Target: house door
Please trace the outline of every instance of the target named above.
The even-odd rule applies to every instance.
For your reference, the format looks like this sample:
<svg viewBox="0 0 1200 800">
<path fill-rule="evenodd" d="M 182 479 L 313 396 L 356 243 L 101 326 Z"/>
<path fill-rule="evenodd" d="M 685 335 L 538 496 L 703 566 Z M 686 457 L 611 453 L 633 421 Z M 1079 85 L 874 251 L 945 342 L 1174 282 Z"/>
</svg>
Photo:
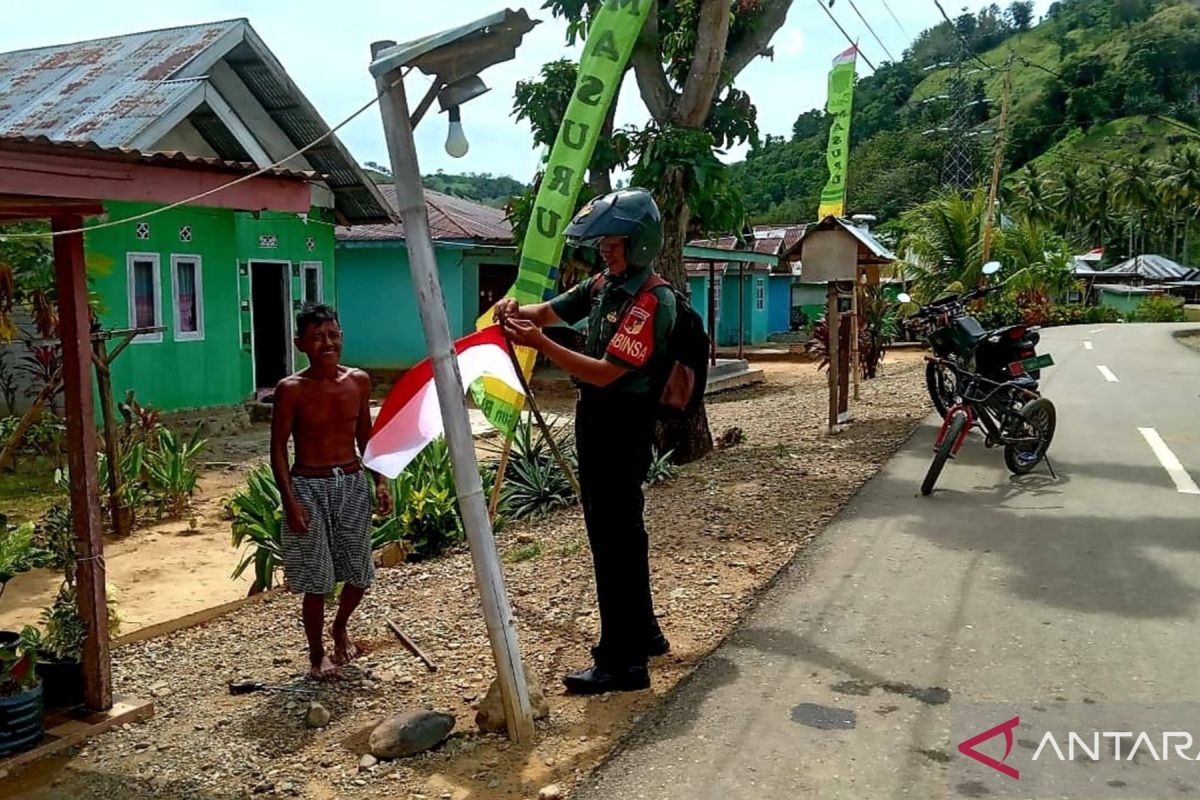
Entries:
<svg viewBox="0 0 1200 800">
<path fill-rule="evenodd" d="M 479 268 L 479 315 L 487 311 L 506 294 L 515 282 L 517 275 L 517 266 L 505 264 L 481 264 Z"/>
<path fill-rule="evenodd" d="M 290 374 L 292 367 L 291 327 L 289 310 L 290 286 L 290 272 L 288 263 L 266 262 L 251 262 L 255 381 L 255 389 L 272 389 L 281 379 Z"/>
</svg>

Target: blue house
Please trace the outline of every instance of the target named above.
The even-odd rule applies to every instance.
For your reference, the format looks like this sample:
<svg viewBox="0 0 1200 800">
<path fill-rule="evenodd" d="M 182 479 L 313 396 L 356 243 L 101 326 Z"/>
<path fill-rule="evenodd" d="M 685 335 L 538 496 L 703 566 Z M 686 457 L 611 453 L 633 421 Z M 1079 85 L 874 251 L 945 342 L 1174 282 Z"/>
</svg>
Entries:
<svg viewBox="0 0 1200 800">
<path fill-rule="evenodd" d="M 769 284 L 772 269 L 778 267 L 781 258 L 772 252 L 773 244 L 751 242 L 752 247 L 742 247 L 736 237 L 723 237 L 712 240 L 699 240 L 689 243 L 685 249 L 685 265 L 688 275 L 688 292 L 693 305 L 720 346 L 752 345 L 766 341 L 769 333 Z M 710 325 L 709 314 L 710 302 L 715 313 Z"/>
<path fill-rule="evenodd" d="M 344 334 L 344 360 L 348 364 L 375 371 L 401 371 L 409 368 L 428 355 L 416 302 L 403 223 L 339 227 L 335 233 L 337 303 Z M 452 333 L 456 339 L 474 330 L 476 319 L 506 293 L 517 277 L 517 257 L 511 228 L 502 211 L 459 198 L 425 190 L 434 248 Z M 394 185 L 383 184 L 378 187 L 386 201 L 396 208 Z"/>
</svg>

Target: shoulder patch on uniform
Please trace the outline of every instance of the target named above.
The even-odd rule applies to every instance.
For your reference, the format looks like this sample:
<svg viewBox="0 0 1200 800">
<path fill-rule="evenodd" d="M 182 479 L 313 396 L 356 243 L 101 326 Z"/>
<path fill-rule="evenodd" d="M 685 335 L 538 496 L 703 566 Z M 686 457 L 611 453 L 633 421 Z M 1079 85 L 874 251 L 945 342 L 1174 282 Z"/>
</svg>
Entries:
<svg viewBox="0 0 1200 800">
<path fill-rule="evenodd" d="M 659 300 L 652 292 L 641 293 L 621 322 L 619 329 L 609 342 L 606 352 L 611 355 L 637 368 L 645 366 L 654 353 L 655 342 L 654 319 Z"/>
</svg>

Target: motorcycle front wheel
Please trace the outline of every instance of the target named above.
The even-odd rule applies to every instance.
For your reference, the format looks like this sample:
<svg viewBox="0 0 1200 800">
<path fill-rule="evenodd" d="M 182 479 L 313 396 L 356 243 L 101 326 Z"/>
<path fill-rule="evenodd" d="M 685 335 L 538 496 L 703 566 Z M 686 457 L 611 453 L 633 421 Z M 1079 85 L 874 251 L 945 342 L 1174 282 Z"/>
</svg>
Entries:
<svg viewBox="0 0 1200 800">
<path fill-rule="evenodd" d="M 1010 444 L 1005 446 L 1004 456 L 1006 466 L 1014 475 L 1026 475 L 1039 465 L 1045 457 L 1053 439 L 1056 427 L 1056 410 L 1052 402 L 1045 398 L 1038 398 L 1026 404 L 1019 413 L 1023 421 L 1023 435 L 1036 440 L 1036 444 Z"/>
<path fill-rule="evenodd" d="M 956 411 L 947 428 L 945 435 L 935 451 L 934 457 L 927 471 L 921 487 L 921 495 L 926 496 L 931 494 L 942 471 L 967 423 L 967 415 L 962 411 Z"/>
<path fill-rule="evenodd" d="M 944 419 L 949 410 L 959 402 L 956 376 L 954 372 L 941 364 L 929 362 L 926 367 L 926 380 L 928 392 L 935 409 L 940 417 Z"/>
</svg>

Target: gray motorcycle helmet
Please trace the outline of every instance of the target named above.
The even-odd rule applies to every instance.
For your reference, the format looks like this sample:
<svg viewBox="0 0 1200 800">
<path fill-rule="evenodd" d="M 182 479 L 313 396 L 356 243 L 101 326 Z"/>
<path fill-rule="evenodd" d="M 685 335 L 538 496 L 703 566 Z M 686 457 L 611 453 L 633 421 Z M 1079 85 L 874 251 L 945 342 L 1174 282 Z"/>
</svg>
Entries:
<svg viewBox="0 0 1200 800">
<path fill-rule="evenodd" d="M 595 247 L 602 238 L 611 236 L 626 238 L 628 243 L 626 257 L 629 264 L 636 267 L 646 267 L 651 265 L 661 250 L 663 238 L 660 212 L 650 192 L 640 188 L 627 188 L 593 199 L 575 217 L 564 232 L 568 242 L 576 246 Z"/>
</svg>

